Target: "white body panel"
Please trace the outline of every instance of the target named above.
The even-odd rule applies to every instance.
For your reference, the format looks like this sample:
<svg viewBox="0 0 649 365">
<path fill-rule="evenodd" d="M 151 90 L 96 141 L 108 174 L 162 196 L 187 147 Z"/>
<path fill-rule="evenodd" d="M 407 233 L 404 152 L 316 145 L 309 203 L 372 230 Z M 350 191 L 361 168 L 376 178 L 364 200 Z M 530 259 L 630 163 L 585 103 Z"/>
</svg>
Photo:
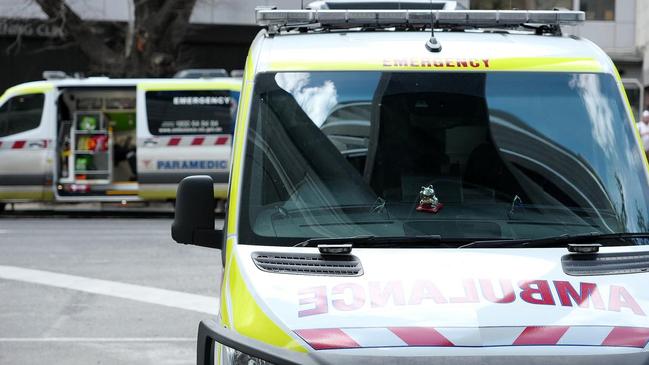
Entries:
<svg viewBox="0 0 649 365">
<path fill-rule="evenodd" d="M 184 176 L 203 173 L 214 173 L 221 176 L 215 185 L 215 191 L 219 197 L 225 198 L 227 194 L 227 178 L 230 164 L 231 136 L 217 140 L 209 135 L 183 136 L 153 136 L 149 131 L 147 125 L 146 105 L 143 90 L 137 90 L 136 103 L 137 167 L 143 174 L 152 173 L 165 176 L 163 183 L 138 183 L 122 184 L 123 190 L 130 193 L 125 196 L 115 194 L 108 196 L 62 196 L 57 190 L 57 160 L 59 153 L 57 149 L 57 101 L 61 92 L 67 88 L 78 90 L 89 88 L 96 90 L 122 88 L 136 90 L 137 86 L 143 83 L 151 85 L 156 83 L 180 90 L 208 90 L 215 85 L 224 83 L 228 85 L 227 90 L 234 90 L 238 93 L 240 81 L 233 79 L 112 79 L 100 77 L 96 78 L 54 80 L 27 83 L 18 85 L 7 90 L 0 99 L 0 107 L 8 100 L 15 96 L 44 93 L 45 97 L 40 124 L 37 128 L 27 131 L 0 138 L 0 201 L 37 201 L 41 200 L 84 201 L 159 200 L 174 199 L 177 182 Z M 166 141 L 175 137 L 180 137 L 184 142 L 173 145 L 155 142 Z M 187 143 L 186 140 L 195 138 L 207 140 L 201 145 Z M 182 168 L 182 161 L 194 161 L 190 168 Z M 141 191 L 143 187 L 145 191 L 144 195 L 132 195 L 133 192 Z"/>
<path fill-rule="evenodd" d="M 373 64 L 373 69 L 383 69 L 383 60 L 394 64 L 394 60 L 474 59 L 481 60 L 547 58 L 584 58 L 595 59 L 604 67 L 603 72 L 615 73 L 613 64 L 604 52 L 588 40 L 563 37 L 538 36 L 526 34 L 496 34 L 436 32 L 435 36 L 443 48 L 443 53 L 434 53 L 427 51 L 424 45 L 430 37 L 430 32 L 349 32 L 312 34 L 305 36 L 298 34 L 290 34 L 273 37 L 261 37 L 258 45 L 260 49 L 255 73 L 277 70 L 324 70 L 339 69 L 340 65 Z M 519 71 L 534 71 L 527 68 Z"/>
<path fill-rule="evenodd" d="M 215 181 L 215 195 L 220 198 L 227 197 L 228 176 L 230 165 L 232 139 L 230 134 L 165 136 L 154 135 L 150 130 L 147 115 L 146 93 L 151 90 L 164 91 L 174 90 L 191 91 L 209 90 L 210 82 L 219 90 L 239 92 L 240 80 L 234 81 L 230 79 L 209 79 L 202 83 L 191 84 L 184 80 L 165 80 L 151 81 L 140 85 L 137 90 L 137 115 L 138 123 L 137 127 L 138 145 L 138 174 L 145 177 L 140 180 L 140 197 L 152 196 L 170 199 L 174 197 L 177 184 L 184 176 L 206 174 L 211 175 Z M 228 84 L 229 89 L 222 89 L 223 84 Z"/>
<path fill-rule="evenodd" d="M 55 121 L 56 117 L 55 102 L 58 95 L 54 89 L 40 91 L 44 96 L 44 104 L 39 126 L 33 129 L 0 138 L 0 189 L 0 199 L 6 199 L 10 201 L 38 200 L 47 198 L 53 191 L 52 181 L 54 170 L 54 155 Z M 31 93 L 18 91 L 13 93 L 7 93 L 0 98 L 0 107 L 11 99 L 23 95 L 30 95 Z"/>
<path fill-rule="evenodd" d="M 649 327 L 649 298 L 644 287 L 649 274 L 594 276 L 568 276 L 561 268 L 561 257 L 569 253 L 565 248 L 528 249 L 354 249 L 352 253 L 360 259 L 364 274 L 357 277 L 299 275 L 268 273 L 257 268 L 251 258 L 252 252 L 292 252 L 315 253 L 317 248 L 285 248 L 239 245 L 237 249 L 243 270 L 261 302 L 289 329 L 424 326 L 447 328 L 519 327 L 524 326 L 618 326 Z M 603 302 L 602 306 L 594 305 L 593 300 L 581 307 L 571 299 L 569 305 L 562 305 L 554 281 L 566 281 L 579 291 L 579 283 L 594 283 Z M 521 296 L 521 282 L 542 281 L 549 283 L 549 295 L 543 299 L 537 292 L 532 298 L 545 304 L 526 302 Z M 504 297 L 501 280 L 505 282 L 515 296 L 501 303 L 493 302 Z M 643 251 L 641 247 L 607 248 L 601 252 Z M 490 345 L 477 338 L 461 339 L 468 346 Z M 326 304 L 318 304 L 313 298 L 324 299 Z M 623 300 L 619 298 L 631 299 L 638 305 Z"/>
</svg>

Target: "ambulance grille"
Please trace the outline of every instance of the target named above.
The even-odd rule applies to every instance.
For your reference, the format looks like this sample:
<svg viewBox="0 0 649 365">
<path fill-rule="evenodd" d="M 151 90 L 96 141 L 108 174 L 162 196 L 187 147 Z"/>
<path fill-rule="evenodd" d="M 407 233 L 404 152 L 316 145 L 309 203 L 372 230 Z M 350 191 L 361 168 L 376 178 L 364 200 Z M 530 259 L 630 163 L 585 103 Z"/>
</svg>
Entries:
<svg viewBox="0 0 649 365">
<path fill-rule="evenodd" d="M 609 275 L 622 274 L 645 273 L 649 273 L 649 252 L 627 252 L 623 253 L 609 253 L 587 254 L 576 254 L 566 255 L 562 257 L 562 263 L 563 269 L 566 274 L 575 276 L 596 275 Z"/>
<path fill-rule="evenodd" d="M 362 266 L 360 261 L 356 256 L 350 255 L 328 256 L 323 256 L 319 254 L 297 253 L 282 253 L 256 252 L 252 255 L 253 262 L 260 270 L 273 273 L 334 276 L 359 276 L 363 274 Z"/>
</svg>

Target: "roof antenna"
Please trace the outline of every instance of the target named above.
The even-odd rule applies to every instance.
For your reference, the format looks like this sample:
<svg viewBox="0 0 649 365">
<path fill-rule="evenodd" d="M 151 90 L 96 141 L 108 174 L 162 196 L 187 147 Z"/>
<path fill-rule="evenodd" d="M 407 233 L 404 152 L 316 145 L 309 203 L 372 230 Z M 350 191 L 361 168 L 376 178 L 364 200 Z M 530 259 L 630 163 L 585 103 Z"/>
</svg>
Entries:
<svg viewBox="0 0 649 365">
<path fill-rule="evenodd" d="M 431 36 L 427 42 L 426 42 L 425 46 L 428 51 L 438 53 L 436 52 L 441 52 L 442 47 L 441 45 L 435 37 L 434 30 L 433 4 L 431 0 L 430 0 L 431 22 Z"/>
</svg>

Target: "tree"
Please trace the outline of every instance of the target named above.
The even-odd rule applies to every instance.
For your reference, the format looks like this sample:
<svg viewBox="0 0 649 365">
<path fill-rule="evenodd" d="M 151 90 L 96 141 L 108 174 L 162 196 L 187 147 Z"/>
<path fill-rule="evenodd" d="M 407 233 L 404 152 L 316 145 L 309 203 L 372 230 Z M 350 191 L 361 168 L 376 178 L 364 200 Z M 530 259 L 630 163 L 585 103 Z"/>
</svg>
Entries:
<svg viewBox="0 0 649 365">
<path fill-rule="evenodd" d="M 166 76 L 176 71 L 181 43 L 188 27 L 191 14 L 197 0 L 130 0 L 133 7 L 133 19 L 126 23 L 101 24 L 84 20 L 63 0 L 34 0 L 49 18 L 61 25 L 65 34 L 72 42 L 76 43 L 89 60 L 91 72 L 123 77 L 146 76 Z"/>
</svg>

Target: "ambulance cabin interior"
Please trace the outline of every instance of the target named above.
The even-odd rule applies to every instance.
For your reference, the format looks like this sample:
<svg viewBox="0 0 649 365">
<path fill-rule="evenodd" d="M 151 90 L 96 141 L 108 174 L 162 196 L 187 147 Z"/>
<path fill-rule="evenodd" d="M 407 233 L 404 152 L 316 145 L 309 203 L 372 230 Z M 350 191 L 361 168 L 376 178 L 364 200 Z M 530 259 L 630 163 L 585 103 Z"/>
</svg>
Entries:
<svg viewBox="0 0 649 365">
<path fill-rule="evenodd" d="M 136 140 L 136 88 L 70 88 L 62 90 L 58 107 L 56 148 L 57 158 L 57 190 L 60 197 L 80 197 L 84 196 L 122 198 L 130 196 L 137 196 Z"/>
<path fill-rule="evenodd" d="M 260 74 L 256 78 L 255 111 L 249 125 L 249 142 L 244 165 L 247 176 L 242 195 L 242 240 L 286 245 L 286 237 L 294 237 L 297 244 L 306 237 L 407 236 L 436 236 L 456 238 L 461 242 L 504 237 L 541 237 L 555 235 L 559 226 L 569 234 L 615 227 L 617 216 L 586 158 L 601 159 L 603 148 L 589 155 L 576 153 L 574 138 L 561 141 L 562 127 L 569 121 L 570 130 L 592 132 L 588 101 L 578 92 L 571 74 L 473 73 L 366 72 L 350 73 L 324 72 Z M 607 88 L 615 94 L 615 81 L 610 77 Z M 601 76 L 589 74 L 582 77 L 593 79 Z"/>
<path fill-rule="evenodd" d="M 348 163 L 325 154 L 326 148 L 314 149 L 317 157 L 309 157 L 323 166 L 337 166 L 333 170 L 320 173 L 335 175 L 342 165 L 351 165 L 362 179 L 348 185 L 361 186 L 368 184 L 372 191 L 369 200 L 345 195 L 336 186 L 336 196 L 347 204 L 351 201 L 370 204 L 375 199 L 410 209 L 419 201 L 422 188 L 431 184 L 450 212 L 450 205 L 473 211 L 481 206 L 498 209 L 526 202 L 544 206 L 581 207 L 593 204 L 603 210 L 611 210 L 589 168 L 568 158 L 573 152 L 556 142 L 556 126 L 545 132 L 549 137 L 534 129 L 550 97 L 555 93 L 565 98 L 574 98 L 576 107 L 569 110 L 572 115 L 543 121 L 546 125 L 568 119 L 578 120 L 587 131 L 586 107 L 579 104 L 581 96 L 570 87 L 570 75 L 556 75 L 554 82 L 537 87 L 536 94 L 547 98 L 535 103 L 529 102 L 530 97 L 522 91 L 527 87 L 525 78 L 514 85 L 507 82 L 515 76 L 499 75 L 503 80 L 491 82 L 498 85 L 508 85 L 513 91 L 503 88 L 488 95 L 485 74 L 435 74 L 431 82 L 421 82 L 431 75 L 416 73 L 397 73 L 384 75 L 379 79 L 372 73 L 357 75 L 353 81 L 331 73 L 311 73 L 305 88 L 336 82 L 335 97 L 325 100 L 334 105 L 321 123 L 304 123 L 318 125 L 322 132 Z M 278 120 L 310 119 L 309 113 L 319 116 L 308 100 L 299 99 L 305 93 L 285 87 L 298 97 L 282 92 L 268 93 L 278 99 L 270 102 L 276 109 Z M 581 191 L 561 182 L 580 178 Z M 352 83 L 370 85 L 361 91 L 352 87 Z M 313 139 L 317 136 L 297 135 L 296 140 Z M 266 125 L 272 124 L 272 118 L 262 113 Z M 271 91 L 284 82 L 279 78 L 281 82 L 273 86 L 274 79 L 269 83 Z M 528 104 L 536 114 L 525 114 Z M 563 89 L 556 90 L 547 85 L 562 85 Z M 293 162 L 291 167 L 296 171 L 301 163 Z M 506 155 L 498 149 L 515 151 Z M 528 75 L 527 79 L 535 79 L 538 75 Z M 556 172 L 557 177 L 542 169 Z M 434 234 L 434 230 L 420 234 Z M 487 101 L 489 96 L 492 102 L 490 107 Z M 349 192 L 358 192 L 350 187 Z"/>
</svg>

